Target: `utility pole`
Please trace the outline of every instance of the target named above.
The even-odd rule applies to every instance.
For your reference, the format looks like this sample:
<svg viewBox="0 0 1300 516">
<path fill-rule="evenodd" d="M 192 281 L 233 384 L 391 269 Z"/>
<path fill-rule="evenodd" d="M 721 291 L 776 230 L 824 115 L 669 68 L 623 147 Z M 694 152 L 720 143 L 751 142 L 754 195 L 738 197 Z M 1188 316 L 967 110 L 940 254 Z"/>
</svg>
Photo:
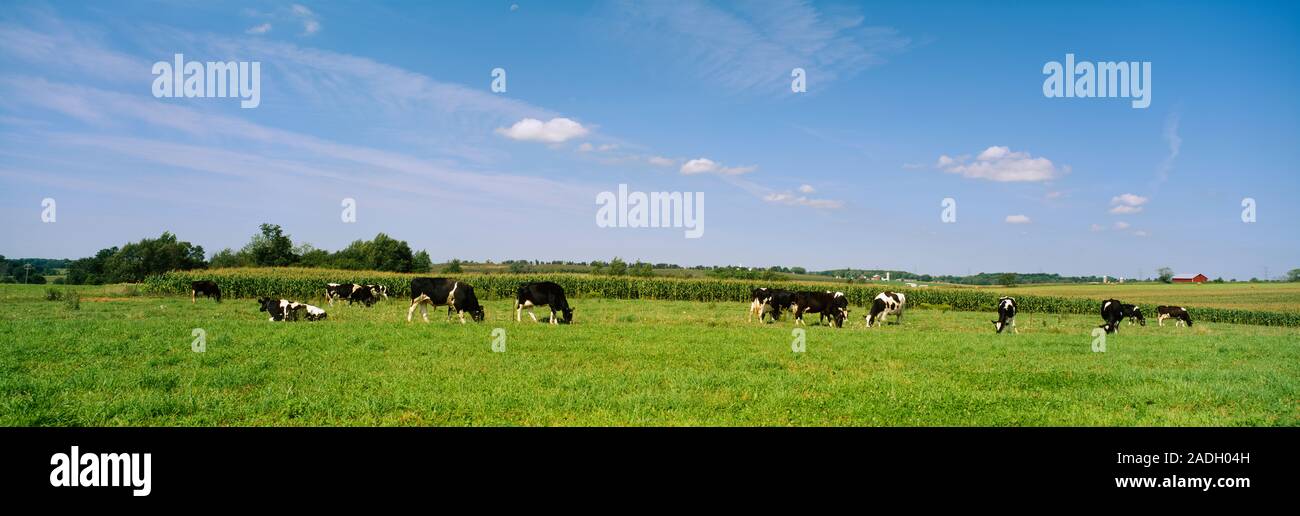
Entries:
<svg viewBox="0 0 1300 516">
<path fill-rule="evenodd" d="M 24 284 L 29 284 L 30 270 L 34 267 L 29 263 L 24 264 L 25 276 Z"/>
</svg>

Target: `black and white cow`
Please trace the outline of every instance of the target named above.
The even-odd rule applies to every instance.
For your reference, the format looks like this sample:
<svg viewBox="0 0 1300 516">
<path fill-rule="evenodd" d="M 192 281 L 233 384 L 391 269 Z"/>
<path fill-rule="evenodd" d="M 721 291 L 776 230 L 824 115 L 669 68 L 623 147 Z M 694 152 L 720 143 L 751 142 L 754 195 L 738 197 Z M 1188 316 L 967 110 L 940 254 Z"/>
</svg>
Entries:
<svg viewBox="0 0 1300 516">
<path fill-rule="evenodd" d="M 212 298 L 219 303 L 221 302 L 221 291 L 219 287 L 215 282 L 207 280 L 200 280 L 196 281 L 192 281 L 192 304 L 194 304 L 198 295 L 203 295 L 206 297 Z"/>
<path fill-rule="evenodd" d="M 842 292 L 821 292 L 801 291 L 792 294 L 791 307 L 794 311 L 796 325 L 804 325 L 802 317 L 805 313 L 816 313 L 820 314 L 819 321 L 829 317 L 834 327 L 842 327 L 843 323 L 849 312 L 847 298 Z"/>
<path fill-rule="evenodd" d="M 1125 318 L 1123 305 L 1120 301 L 1113 299 L 1109 299 L 1102 302 L 1101 307 L 1101 316 L 1105 324 L 1098 326 L 1103 329 L 1108 333 L 1117 333 L 1119 324 Z"/>
<path fill-rule="evenodd" d="M 999 320 L 991 321 L 999 334 L 1008 326 L 1012 328 L 1013 332 L 1018 334 L 1018 329 L 1016 328 L 1015 319 L 1017 312 L 1016 300 L 1012 297 L 1001 297 L 998 303 L 998 308 Z"/>
<path fill-rule="evenodd" d="M 1122 316 L 1128 318 L 1130 326 L 1137 323 L 1143 326 L 1147 325 L 1140 306 L 1121 303 Z"/>
<path fill-rule="evenodd" d="M 371 306 L 382 298 L 387 300 L 387 286 L 370 284 L 365 285 L 353 284 L 327 283 L 325 296 L 330 306 L 337 300 L 347 299 L 350 303 L 361 302 L 367 307 Z"/>
<path fill-rule="evenodd" d="M 1181 325 L 1186 324 L 1189 328 L 1193 324 L 1189 314 L 1185 308 L 1176 306 L 1166 306 L 1162 305 L 1157 307 L 1158 324 L 1163 327 L 1163 320 L 1170 318 L 1175 319 L 1177 325 Z"/>
<path fill-rule="evenodd" d="M 408 311 L 408 322 L 410 322 L 417 307 L 421 310 L 424 321 L 428 322 L 428 306 L 448 306 L 448 321 L 454 311 L 459 315 L 461 323 L 465 324 L 464 313 L 469 313 L 474 321 L 479 322 L 483 321 L 485 317 L 485 311 L 478 301 L 471 285 L 446 278 L 437 278 L 419 277 L 411 280 L 411 305 Z"/>
<path fill-rule="evenodd" d="M 564 290 L 561 286 L 553 282 L 546 281 L 525 283 L 518 288 L 516 300 L 516 321 L 520 322 L 523 309 L 528 308 L 533 321 L 538 322 L 533 309 L 537 306 L 548 306 L 551 311 L 550 324 L 568 324 L 572 322 L 573 309 L 568 305 Z M 561 313 L 563 317 L 557 317 L 557 311 Z"/>
<path fill-rule="evenodd" d="M 763 319 L 765 301 L 771 294 L 772 289 L 763 287 L 751 289 L 751 304 L 748 317 L 750 323 L 755 315 L 759 316 L 761 323 Z"/>
<path fill-rule="evenodd" d="M 761 323 L 765 314 L 770 314 L 773 321 L 778 321 L 782 310 L 788 310 L 792 309 L 795 293 L 791 291 L 780 289 L 755 289 L 755 291 L 762 290 L 767 291 L 757 294 L 764 296 L 758 303 L 758 312 Z"/>
<path fill-rule="evenodd" d="M 896 324 L 901 323 L 901 319 L 905 308 L 906 298 L 905 294 L 885 291 L 879 294 L 873 299 L 870 311 L 864 318 L 868 328 L 882 325 L 887 315 L 896 315 Z"/>
<path fill-rule="evenodd" d="M 300 320 L 315 321 L 327 319 L 327 313 L 323 309 L 309 304 L 293 302 L 286 299 L 275 299 L 262 297 L 257 300 L 260 306 L 259 311 L 264 311 L 270 314 L 270 321 L 279 321 L 292 322 Z"/>
</svg>

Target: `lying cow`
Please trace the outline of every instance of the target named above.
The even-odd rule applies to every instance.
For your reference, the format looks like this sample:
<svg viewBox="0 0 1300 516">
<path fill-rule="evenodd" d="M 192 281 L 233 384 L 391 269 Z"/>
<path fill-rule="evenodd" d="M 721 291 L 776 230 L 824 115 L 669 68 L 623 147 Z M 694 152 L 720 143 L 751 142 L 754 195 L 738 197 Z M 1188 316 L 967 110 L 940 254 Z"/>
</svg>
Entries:
<svg viewBox="0 0 1300 516">
<path fill-rule="evenodd" d="M 849 312 L 847 298 L 842 292 L 816 292 L 805 291 L 793 293 L 791 307 L 794 311 L 796 325 L 804 325 L 803 314 L 811 312 L 819 314 L 819 322 L 829 318 L 833 326 L 838 328 L 843 326 L 843 323 Z"/>
<path fill-rule="evenodd" d="M 568 305 L 564 290 L 561 286 L 553 282 L 546 281 L 525 283 L 518 288 L 516 300 L 516 321 L 520 322 L 523 309 L 528 307 L 532 321 L 537 322 L 533 308 L 537 306 L 548 306 L 551 311 L 550 324 L 568 324 L 572 322 L 573 309 Z M 562 317 L 556 317 L 557 311 L 561 313 Z"/>
<path fill-rule="evenodd" d="M 1016 300 L 1012 297 L 1001 297 L 998 303 L 998 308 L 999 320 L 992 321 L 999 335 L 1006 327 L 1010 326 L 1014 333 L 1018 334 L 1015 323 L 1015 319 L 1017 312 Z"/>
<path fill-rule="evenodd" d="M 1158 324 L 1163 327 L 1163 320 L 1170 318 L 1175 319 L 1177 325 L 1181 325 L 1186 324 L 1189 328 L 1193 324 L 1189 314 L 1185 308 L 1176 306 L 1162 306 L 1157 307 Z"/>
<path fill-rule="evenodd" d="M 292 322 L 300 320 L 315 321 L 326 319 L 327 315 L 324 310 L 312 305 L 290 301 L 286 299 L 275 299 L 263 297 L 258 299 L 259 311 L 264 311 L 270 314 L 270 321 L 279 321 Z"/>
<path fill-rule="evenodd" d="M 485 317 L 485 311 L 476 298 L 473 287 L 465 283 L 445 278 L 435 278 L 419 277 L 411 280 L 411 305 L 408 311 L 408 322 L 410 322 L 417 307 L 421 310 L 424 321 L 428 322 L 428 306 L 448 306 L 448 321 L 454 311 L 459 315 L 461 323 L 465 324 L 464 313 L 469 313 L 474 321 L 479 322 L 483 321 Z"/>
<path fill-rule="evenodd" d="M 215 282 L 207 280 L 200 280 L 191 282 L 192 296 L 192 305 L 196 302 L 197 295 L 204 295 L 205 297 L 212 298 L 219 303 L 221 302 L 221 291 L 219 287 Z"/>
<path fill-rule="evenodd" d="M 873 299 L 869 314 L 864 317 L 867 327 L 878 326 L 884 323 L 886 315 L 896 315 L 896 324 L 900 324 L 905 307 L 906 297 L 904 293 L 895 293 L 886 291 L 879 294 Z"/>
</svg>

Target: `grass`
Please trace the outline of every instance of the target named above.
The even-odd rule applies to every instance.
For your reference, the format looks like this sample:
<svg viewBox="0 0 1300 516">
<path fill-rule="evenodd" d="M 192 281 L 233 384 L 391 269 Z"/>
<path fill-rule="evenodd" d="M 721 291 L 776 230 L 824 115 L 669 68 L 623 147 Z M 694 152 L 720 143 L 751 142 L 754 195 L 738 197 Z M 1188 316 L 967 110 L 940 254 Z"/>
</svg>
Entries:
<svg viewBox="0 0 1300 516">
<path fill-rule="evenodd" d="M 488 321 L 483 324 L 447 324 L 438 313 L 430 324 L 405 322 L 405 300 L 390 300 L 372 308 L 335 306 L 321 323 L 273 324 L 246 298 L 191 305 L 188 298 L 142 296 L 120 286 L 79 288 L 83 300 L 77 312 L 45 299 L 41 286 L 0 286 L 0 425 L 139 426 L 194 425 L 830 425 L 1016 426 L 1029 425 L 1173 426 L 1300 425 L 1300 330 L 1207 323 L 1190 328 L 1125 326 L 1107 341 L 1107 353 L 1092 353 L 1090 331 L 1099 321 L 1087 316 L 1022 314 L 1019 335 L 994 335 L 989 313 L 909 310 L 902 325 L 864 330 L 858 306 L 850 328 L 806 327 L 806 353 L 791 353 L 791 324 L 745 323 L 746 304 L 632 300 L 577 299 L 574 326 L 514 323 L 510 300 L 487 301 Z M 508 333 L 505 353 L 491 352 L 491 330 L 500 326 Z M 206 352 L 191 352 L 193 328 L 206 331 Z"/>
<path fill-rule="evenodd" d="M 1280 283 L 1246 283 L 1164 284 L 1147 282 L 1142 283 L 1108 284 L 1074 284 L 1028 285 L 1013 287 L 979 287 L 1006 293 L 1010 295 L 1040 295 L 1099 299 L 1114 298 L 1148 307 L 1149 313 L 1154 313 L 1154 307 L 1160 305 L 1174 305 L 1188 307 L 1225 308 L 1300 313 L 1300 282 Z"/>
</svg>

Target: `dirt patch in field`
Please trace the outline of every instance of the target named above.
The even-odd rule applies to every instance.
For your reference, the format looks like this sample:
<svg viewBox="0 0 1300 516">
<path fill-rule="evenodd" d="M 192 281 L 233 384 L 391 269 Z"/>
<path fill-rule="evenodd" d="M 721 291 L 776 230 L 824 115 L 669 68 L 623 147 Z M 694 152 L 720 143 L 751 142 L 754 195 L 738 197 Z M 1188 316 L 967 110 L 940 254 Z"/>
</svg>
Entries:
<svg viewBox="0 0 1300 516">
<path fill-rule="evenodd" d="M 88 297 L 86 298 L 82 298 L 82 301 L 93 302 L 104 302 L 123 301 L 127 301 L 133 298 L 119 297 Z"/>
</svg>

